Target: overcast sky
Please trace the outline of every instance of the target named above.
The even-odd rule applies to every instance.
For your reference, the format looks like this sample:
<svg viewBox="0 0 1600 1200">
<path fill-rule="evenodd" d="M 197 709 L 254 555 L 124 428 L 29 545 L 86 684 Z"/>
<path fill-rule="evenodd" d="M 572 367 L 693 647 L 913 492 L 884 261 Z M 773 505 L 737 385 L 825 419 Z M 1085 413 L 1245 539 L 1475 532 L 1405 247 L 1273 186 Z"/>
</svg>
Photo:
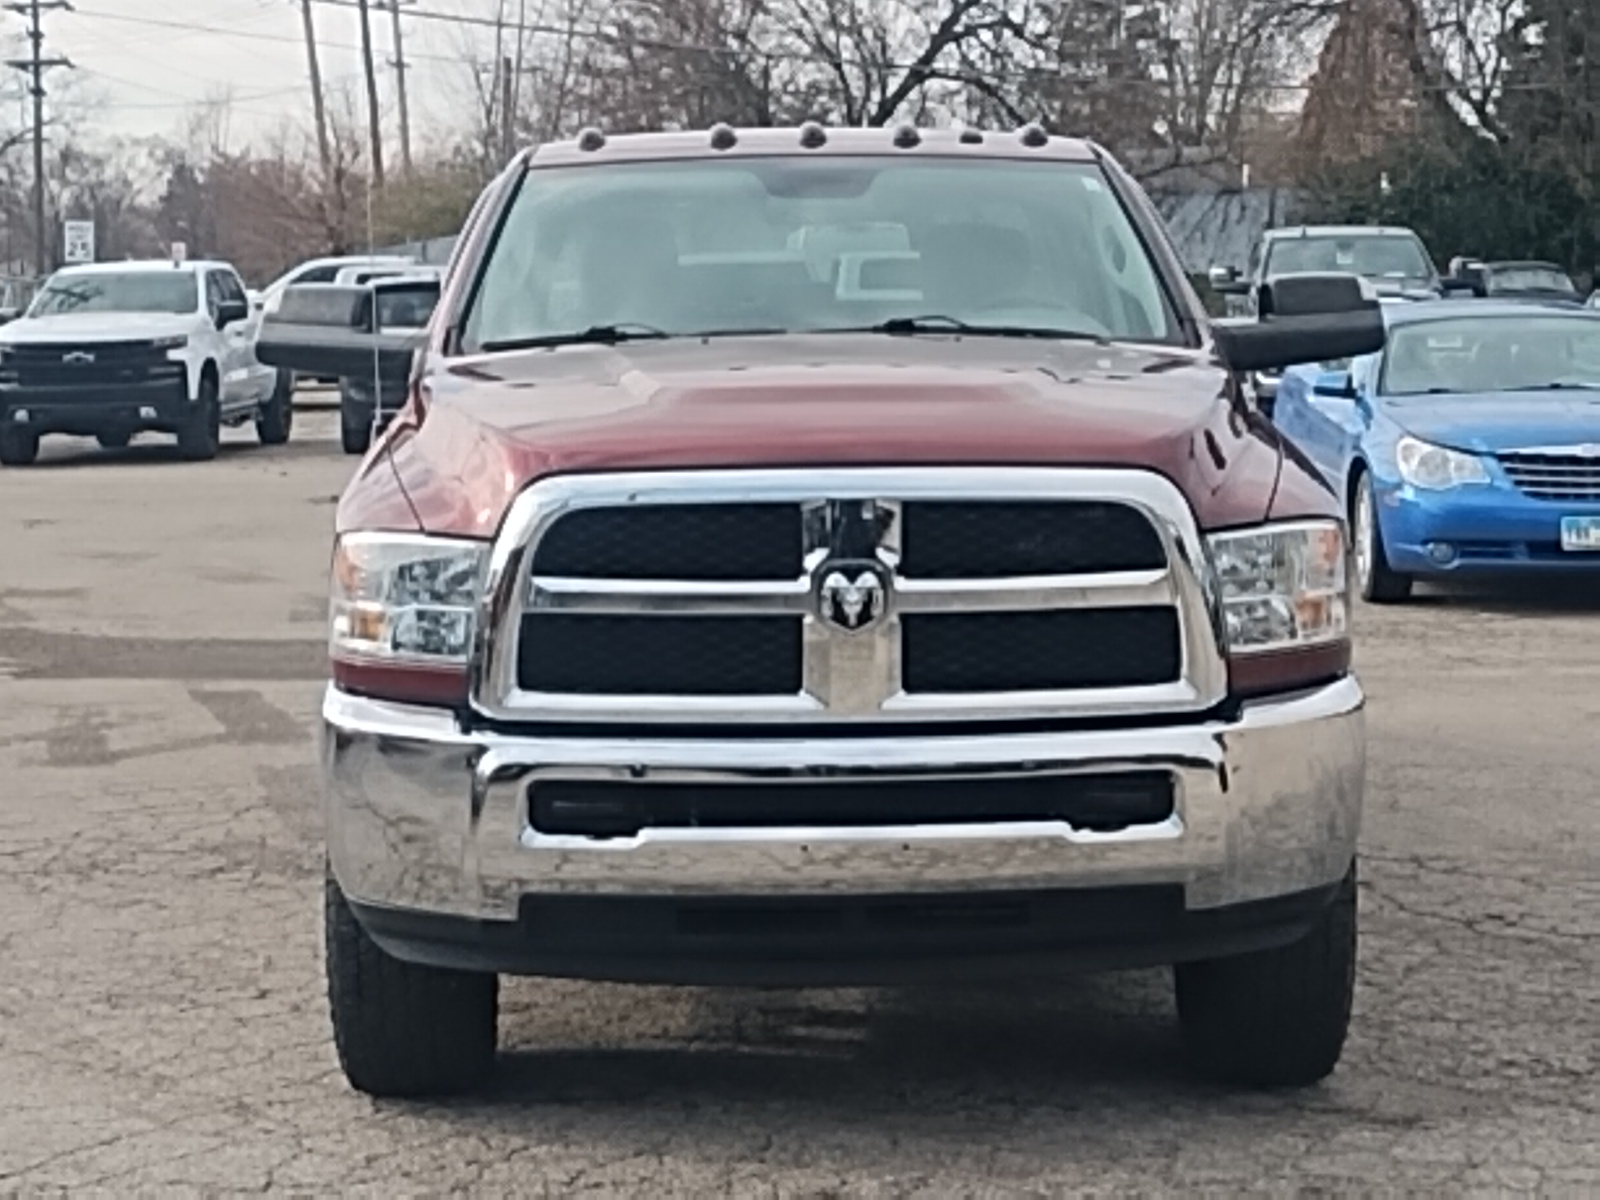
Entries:
<svg viewBox="0 0 1600 1200">
<path fill-rule="evenodd" d="M 75 11 L 47 13 L 45 53 L 70 58 L 76 71 L 51 71 L 46 84 L 65 93 L 68 74 L 72 90 L 90 90 L 108 103 L 96 108 L 93 124 L 97 132 L 124 136 L 169 135 L 183 127 L 186 110 L 208 99 L 232 93 L 230 141 L 235 148 L 290 119 L 310 129 L 307 63 L 298 0 L 208 0 L 203 4 L 182 5 L 163 0 L 74 0 Z M 468 28 L 411 15 L 404 22 L 413 123 L 420 135 L 440 130 L 462 109 L 469 84 L 461 66 Z M 359 38 L 354 10 L 320 2 L 315 10 L 326 86 L 361 88 Z M 381 61 L 380 90 L 392 139 L 397 138 L 390 15 L 374 13 L 375 54 Z M 442 13 L 493 11 L 489 0 L 402 0 L 402 6 Z M 8 42 L 20 37 L 24 19 L 6 11 L 2 21 Z"/>
</svg>

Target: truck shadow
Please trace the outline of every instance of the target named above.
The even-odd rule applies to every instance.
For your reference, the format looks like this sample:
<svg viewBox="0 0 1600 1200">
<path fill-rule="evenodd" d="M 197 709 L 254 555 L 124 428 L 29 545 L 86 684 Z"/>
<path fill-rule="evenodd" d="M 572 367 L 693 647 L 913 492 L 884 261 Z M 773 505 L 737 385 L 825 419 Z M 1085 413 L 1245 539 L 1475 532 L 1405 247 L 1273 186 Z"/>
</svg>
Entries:
<svg viewBox="0 0 1600 1200">
<path fill-rule="evenodd" d="M 557 983 L 511 983 L 506 990 L 500 1068 L 488 1095 L 448 1106 L 448 1111 L 477 1128 L 530 1129 L 557 1107 L 565 1124 L 590 1122 L 610 1130 L 635 1125 L 642 1136 L 669 1112 L 712 1143 L 771 1123 L 777 1109 L 788 1135 L 809 1125 L 820 1137 L 870 1122 L 881 1127 L 885 1114 L 960 1108 L 986 1121 L 1013 1122 L 1030 1109 L 1093 1109 L 1097 1097 L 1165 1109 L 1181 1096 L 1217 1093 L 1186 1071 L 1166 971 L 1091 976 L 1023 989 L 824 991 L 743 991 L 650 989 L 649 1003 L 628 1002 L 631 989 Z M 584 997 L 589 1011 L 573 1013 Z M 664 1010 L 673 1028 L 661 1028 Z"/>
</svg>

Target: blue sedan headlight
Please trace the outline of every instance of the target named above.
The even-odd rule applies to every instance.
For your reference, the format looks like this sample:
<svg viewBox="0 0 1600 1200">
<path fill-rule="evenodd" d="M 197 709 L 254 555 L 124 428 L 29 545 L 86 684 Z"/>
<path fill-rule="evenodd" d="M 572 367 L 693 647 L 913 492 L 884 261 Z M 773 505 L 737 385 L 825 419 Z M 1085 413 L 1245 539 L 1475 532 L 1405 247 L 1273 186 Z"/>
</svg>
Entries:
<svg viewBox="0 0 1600 1200">
<path fill-rule="evenodd" d="M 1489 474 L 1478 456 L 1431 444 L 1411 436 L 1403 436 L 1396 444 L 1395 453 L 1399 474 L 1404 482 L 1419 489 L 1442 490 L 1468 484 L 1481 484 L 1489 482 Z"/>
</svg>

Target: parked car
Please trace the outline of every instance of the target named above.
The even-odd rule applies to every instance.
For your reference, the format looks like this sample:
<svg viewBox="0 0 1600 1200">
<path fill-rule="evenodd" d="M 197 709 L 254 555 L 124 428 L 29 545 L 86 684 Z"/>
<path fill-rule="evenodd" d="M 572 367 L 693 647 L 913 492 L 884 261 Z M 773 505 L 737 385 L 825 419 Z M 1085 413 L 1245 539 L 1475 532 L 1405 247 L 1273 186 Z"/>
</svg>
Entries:
<svg viewBox="0 0 1600 1200">
<path fill-rule="evenodd" d="M 308 283 L 334 283 L 341 272 L 352 268 L 383 268 L 406 269 L 419 265 L 414 257 L 402 255 L 379 255 L 367 254 L 323 257 L 303 262 L 292 268 L 260 290 L 250 292 L 252 303 L 261 310 L 276 302 L 288 287 Z"/>
<path fill-rule="evenodd" d="M 1212 266 L 1208 279 L 1213 290 L 1228 298 L 1228 314 L 1250 316 L 1257 314 L 1261 285 L 1272 276 L 1313 272 L 1348 272 L 1368 280 L 1383 297 L 1411 300 L 1439 298 L 1446 288 L 1422 239 L 1410 228 L 1387 226 L 1326 226 L 1302 225 L 1268 229 L 1253 245 L 1244 271 L 1232 266 Z M 1271 371 L 1255 373 L 1250 382 L 1261 408 L 1270 415 L 1279 377 Z"/>
<path fill-rule="evenodd" d="M 1570 276 L 1557 264 L 1532 260 L 1487 262 L 1471 259 L 1458 258 L 1452 261 L 1452 278 L 1470 288 L 1475 296 L 1502 299 L 1523 297 L 1541 300 L 1565 300 L 1577 303 L 1581 298 Z"/>
<path fill-rule="evenodd" d="M 174 433 L 185 459 L 210 459 L 217 453 L 221 427 L 253 420 L 263 444 L 282 444 L 291 436 L 292 405 L 275 390 L 276 372 L 256 359 L 257 329 L 239 274 L 226 262 L 129 261 L 70 266 L 49 277 L 23 317 L 0 327 L 0 463 L 16 467 L 34 462 L 43 435 L 93 436 L 106 448 L 125 446 L 138 432 Z"/>
<path fill-rule="evenodd" d="M 341 269 L 336 275 L 333 282 L 340 285 L 363 285 L 373 281 L 402 275 L 417 278 L 439 278 L 442 272 L 438 266 L 411 263 L 409 264 L 371 265 L 349 266 Z"/>
<path fill-rule="evenodd" d="M 1375 602 L 1401 602 L 1411 594 L 1415 579 L 1556 569 L 1600 569 L 1600 315 L 1564 305 L 1485 300 L 1469 306 L 1451 303 L 1404 305 L 1385 309 L 1390 332 L 1387 347 L 1333 370 L 1301 365 L 1285 372 L 1273 421 L 1335 484 L 1352 519 L 1355 573 L 1362 595 Z"/>
<path fill-rule="evenodd" d="M 440 273 L 435 270 L 387 276 L 343 285 L 370 289 L 370 300 L 357 300 L 367 314 L 375 314 L 375 324 L 367 323 L 362 327 L 378 332 L 415 337 L 419 343 L 440 295 Z M 397 371 L 386 378 L 380 373 L 369 371 L 340 379 L 341 442 L 346 454 L 367 453 L 374 433 L 383 431 L 406 400 L 408 376 Z"/>
<path fill-rule="evenodd" d="M 337 511 L 324 726 L 327 973 L 335 1039 L 348 1080 L 373 1095 L 470 1089 L 493 1069 L 499 973 L 696 984 L 851 985 L 1048 977 L 1076 969 L 1175 964 L 1178 1014 L 1194 1063 L 1219 1079 L 1304 1085 L 1333 1071 L 1347 1034 L 1356 956 L 1356 854 L 1364 781 L 1363 697 L 1348 663 L 1344 520 L 1332 491 L 1244 401 L 1239 373 L 1377 350 L 1384 323 L 1348 274 L 1272 283 L 1272 316 L 1252 324 L 1210 324 L 1146 195 L 1100 147 L 1028 128 L 1015 133 L 807 127 L 610 136 L 596 132 L 520 154 L 488 188 L 469 219 L 425 341 L 366 330 L 358 304 L 291 288 L 262 342 L 269 362 L 303 371 L 410 373 L 412 395 L 348 487 Z M 891 268 L 843 276 L 822 232 L 903 225 Z"/>
</svg>

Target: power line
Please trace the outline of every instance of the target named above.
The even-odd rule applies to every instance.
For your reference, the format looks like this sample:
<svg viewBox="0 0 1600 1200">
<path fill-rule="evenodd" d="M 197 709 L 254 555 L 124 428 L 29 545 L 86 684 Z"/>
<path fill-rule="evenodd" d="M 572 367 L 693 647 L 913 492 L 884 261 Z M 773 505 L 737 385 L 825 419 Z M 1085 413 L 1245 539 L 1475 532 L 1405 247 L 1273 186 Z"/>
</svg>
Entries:
<svg viewBox="0 0 1600 1200">
<path fill-rule="evenodd" d="M 73 8 L 76 15 L 140 26 L 208 34 L 226 38 L 245 39 L 284 45 L 300 45 L 300 39 L 289 36 L 175 20 L 167 18 L 139 17 L 93 9 Z M 436 54 L 412 53 L 413 58 L 457 66 L 461 66 L 460 57 Z M 319 42 L 325 48 L 360 53 L 360 46 L 349 43 Z"/>
</svg>

